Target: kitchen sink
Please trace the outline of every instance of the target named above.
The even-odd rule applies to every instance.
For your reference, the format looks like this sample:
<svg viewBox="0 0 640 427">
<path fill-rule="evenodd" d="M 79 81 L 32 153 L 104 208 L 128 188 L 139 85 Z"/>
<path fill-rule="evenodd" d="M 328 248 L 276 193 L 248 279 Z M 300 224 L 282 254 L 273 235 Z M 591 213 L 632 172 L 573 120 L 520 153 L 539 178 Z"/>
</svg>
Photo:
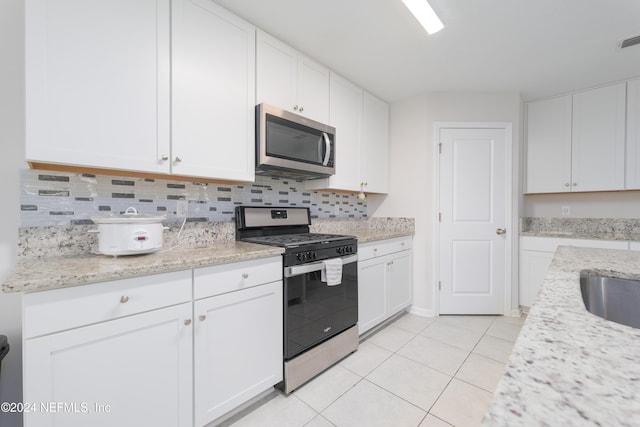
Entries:
<svg viewBox="0 0 640 427">
<path fill-rule="evenodd" d="M 624 279 L 592 275 L 585 275 L 580 277 L 580 284 L 582 296 L 586 309 L 590 312 L 605 319 L 636 328 L 640 328 L 640 281 L 636 280 Z"/>
</svg>

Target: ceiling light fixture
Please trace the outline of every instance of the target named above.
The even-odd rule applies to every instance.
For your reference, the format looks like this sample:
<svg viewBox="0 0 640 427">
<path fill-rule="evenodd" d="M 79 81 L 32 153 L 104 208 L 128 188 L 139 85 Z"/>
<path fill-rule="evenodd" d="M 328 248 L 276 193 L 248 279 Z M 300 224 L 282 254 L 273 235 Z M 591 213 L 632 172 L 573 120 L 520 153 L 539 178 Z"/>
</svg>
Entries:
<svg viewBox="0 0 640 427">
<path fill-rule="evenodd" d="M 426 0 L 402 0 L 404 4 L 429 34 L 434 34 L 444 28 L 444 25 L 430 5 Z"/>
</svg>

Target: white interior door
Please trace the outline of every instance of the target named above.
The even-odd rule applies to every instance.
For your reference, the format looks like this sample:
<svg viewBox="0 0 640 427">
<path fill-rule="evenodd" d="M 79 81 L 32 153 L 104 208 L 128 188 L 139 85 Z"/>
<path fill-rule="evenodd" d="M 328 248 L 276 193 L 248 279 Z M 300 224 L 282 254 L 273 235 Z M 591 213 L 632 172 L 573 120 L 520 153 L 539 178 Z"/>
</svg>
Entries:
<svg viewBox="0 0 640 427">
<path fill-rule="evenodd" d="M 506 230 L 506 190 L 511 179 L 507 165 L 506 129 L 467 129 L 441 128 L 440 133 L 440 174 L 439 178 L 440 216 L 439 232 L 440 314 L 505 314 L 506 236 L 513 230 Z"/>
</svg>

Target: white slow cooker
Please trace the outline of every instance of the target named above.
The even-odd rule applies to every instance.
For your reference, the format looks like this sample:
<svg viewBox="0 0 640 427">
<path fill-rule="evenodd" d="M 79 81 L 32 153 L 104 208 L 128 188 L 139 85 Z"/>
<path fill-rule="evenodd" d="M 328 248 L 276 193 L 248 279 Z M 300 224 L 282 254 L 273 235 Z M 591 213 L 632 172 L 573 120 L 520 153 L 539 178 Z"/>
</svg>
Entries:
<svg viewBox="0 0 640 427">
<path fill-rule="evenodd" d="M 92 217 L 93 222 L 98 225 L 98 229 L 88 231 L 92 233 L 97 233 L 99 238 L 98 252 L 105 255 L 117 256 L 124 255 L 134 255 L 154 252 L 162 248 L 163 242 L 163 230 L 169 228 L 162 225 L 162 221 L 166 219 L 165 215 L 159 216 L 140 214 L 134 207 L 130 207 L 121 215 L 112 215 L 101 217 Z"/>
</svg>

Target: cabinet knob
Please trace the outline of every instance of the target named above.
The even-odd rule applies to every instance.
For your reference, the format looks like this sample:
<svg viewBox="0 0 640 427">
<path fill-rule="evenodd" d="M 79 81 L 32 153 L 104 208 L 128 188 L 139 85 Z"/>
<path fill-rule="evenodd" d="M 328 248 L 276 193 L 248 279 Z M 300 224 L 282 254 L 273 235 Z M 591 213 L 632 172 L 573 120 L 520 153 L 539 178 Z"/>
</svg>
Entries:
<svg viewBox="0 0 640 427">
<path fill-rule="evenodd" d="M 205 321 L 206 319 L 206 315 L 200 315 L 199 318 L 200 321 Z"/>
<path fill-rule="evenodd" d="M 571 184 L 575 187 L 578 185 L 576 184 L 578 183 L 574 182 Z"/>
<path fill-rule="evenodd" d="M 165 161 L 169 160 L 169 156 L 165 154 L 164 153 L 161 157 L 162 162 L 163 161 Z"/>
<path fill-rule="evenodd" d="M 506 234 L 506 229 L 502 228 L 498 228 L 496 231 L 497 236 L 498 235 L 502 235 Z"/>
<path fill-rule="evenodd" d="M 299 107 L 299 111 L 301 112 L 305 109 L 303 107 Z"/>
<path fill-rule="evenodd" d="M 569 182 L 565 183 L 565 187 L 569 187 L 571 185 L 568 183 Z"/>
<path fill-rule="evenodd" d="M 180 157 L 176 156 L 174 162 L 176 163 L 180 163 L 182 160 Z"/>
<path fill-rule="evenodd" d="M 248 279 L 249 275 L 248 273 L 243 273 L 242 276 L 243 279 Z"/>
<path fill-rule="evenodd" d="M 129 297 L 125 295 L 120 297 L 120 303 L 124 303 L 123 304 L 128 302 L 129 301 Z"/>
<path fill-rule="evenodd" d="M 298 105 L 294 105 L 293 109 L 295 110 L 293 111 L 298 111 L 299 108 Z"/>
<path fill-rule="evenodd" d="M 192 320 L 190 319 L 185 319 L 184 322 L 185 326 L 189 326 L 192 322 Z"/>
</svg>

